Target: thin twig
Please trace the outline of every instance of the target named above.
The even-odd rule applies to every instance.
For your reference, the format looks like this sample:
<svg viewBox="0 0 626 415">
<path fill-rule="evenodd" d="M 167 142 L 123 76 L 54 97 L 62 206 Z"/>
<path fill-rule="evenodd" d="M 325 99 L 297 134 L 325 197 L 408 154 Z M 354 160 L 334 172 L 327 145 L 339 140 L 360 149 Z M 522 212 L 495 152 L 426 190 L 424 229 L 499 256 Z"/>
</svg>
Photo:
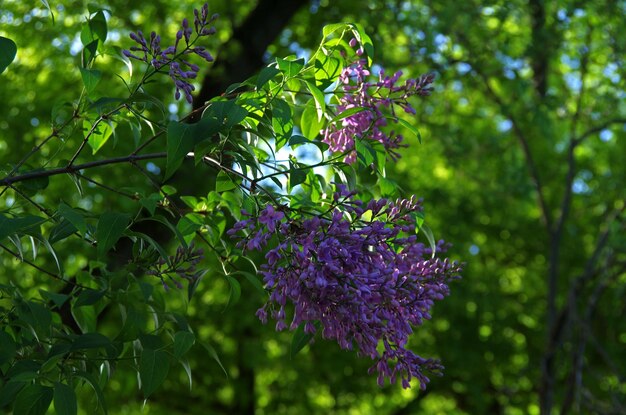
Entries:
<svg viewBox="0 0 626 415">
<path fill-rule="evenodd" d="M 77 172 L 73 174 L 75 174 L 81 178 L 97 186 L 105 189 L 109 191 L 134 200 L 138 200 L 139 198 L 138 196 L 133 194 L 127 193 L 117 189 L 115 189 L 109 186 L 99 182 L 87 176 Z"/>
<path fill-rule="evenodd" d="M 7 186 L 9 187 L 19 195 L 31 204 L 36 207 L 39 211 L 43 213 L 47 216 L 53 219 L 53 215 L 52 215 L 42 206 L 33 200 L 27 195 L 18 188 L 14 186 Z"/>
<path fill-rule="evenodd" d="M 68 163 L 66 167 L 71 167 L 74 163 L 86 145 L 88 141 L 91 136 L 95 131 L 100 123 L 108 119 L 114 115 L 128 104 L 122 104 L 110 111 L 98 117 L 91 127 L 89 131 L 85 136 L 79 147 Z"/>
<path fill-rule="evenodd" d="M 614 124 L 626 124 L 626 118 L 614 118 L 609 120 L 608 120 L 603 123 L 591 128 L 583 133 L 575 139 L 576 143 L 579 144 L 589 137 L 604 130 Z"/>
<path fill-rule="evenodd" d="M 80 284 L 64 278 L 63 277 L 45 269 L 30 261 L 24 258 L 0 242 L 0 248 L 1 248 L 13 256 L 21 262 L 25 263 L 41 272 L 42 273 L 47 275 L 53 278 L 83 289 L 87 289 L 89 288 Z"/>
<path fill-rule="evenodd" d="M 53 138 L 58 137 L 60 132 L 66 127 L 74 120 L 79 117 L 75 110 L 72 116 L 57 128 L 53 129 L 52 133 L 45 138 L 22 158 L 11 170 L 6 177 L 10 177 L 14 175 L 19 169 L 30 157 L 36 153 L 49 141 Z M 0 197 L 5 193 L 8 187 L 6 187 L 0 191 Z"/>
</svg>

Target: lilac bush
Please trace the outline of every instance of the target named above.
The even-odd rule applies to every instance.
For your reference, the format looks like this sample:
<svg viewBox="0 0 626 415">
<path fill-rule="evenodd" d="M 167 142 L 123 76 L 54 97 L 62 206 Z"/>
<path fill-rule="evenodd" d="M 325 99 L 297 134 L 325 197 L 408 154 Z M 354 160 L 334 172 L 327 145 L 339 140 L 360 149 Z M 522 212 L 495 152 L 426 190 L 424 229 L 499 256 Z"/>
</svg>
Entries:
<svg viewBox="0 0 626 415">
<path fill-rule="evenodd" d="M 460 265 L 434 256 L 446 250 L 442 240 L 434 251 L 418 241 L 416 220 L 422 209 L 421 202 L 414 198 L 397 200 L 373 199 L 365 205 L 355 198 L 356 193 L 338 185 L 329 212 L 304 218 L 282 206 L 269 205 L 256 216 L 239 221 L 229 232 L 239 238 L 238 246 L 244 250 L 261 250 L 275 240 L 274 246 L 267 252 L 262 270 L 265 285 L 271 293 L 268 301 L 256 314 L 265 323 L 270 317 L 276 320 L 276 330 L 293 329 L 304 323 L 304 332 L 312 334 L 316 332 L 315 322 L 320 322 L 322 337 L 336 340 L 342 349 L 357 349 L 359 355 L 367 356 L 376 361 L 369 373 L 378 372 L 378 384 L 382 386 L 387 377 L 392 384 L 400 377 L 404 388 L 409 388 L 411 379 L 416 378 L 424 389 L 429 379 L 424 372 L 437 373 L 443 368 L 438 361 L 420 357 L 407 348 L 407 341 L 415 326 L 430 318 L 430 310 L 436 300 L 442 300 L 449 292 L 447 282 L 459 275 Z M 291 321 L 287 319 L 288 309 L 293 309 Z"/>
<path fill-rule="evenodd" d="M 354 63 L 344 68 L 338 81 L 342 85 L 337 108 L 338 115 L 349 109 L 357 108 L 362 110 L 342 119 L 338 122 L 330 124 L 323 132 L 323 137 L 322 141 L 329 145 L 331 152 L 347 153 L 344 162 L 351 164 L 356 161 L 355 140 L 373 140 L 381 143 L 392 158 L 396 159 L 400 155 L 394 150 L 402 146 L 403 136 L 392 131 L 385 131 L 389 121 L 398 122 L 394 106 L 398 106 L 411 115 L 416 113 L 412 105 L 408 102 L 408 98 L 415 95 L 424 96 L 429 95 L 432 89 L 430 86 L 435 78 L 433 74 L 423 75 L 416 79 L 409 79 L 403 84 L 397 85 L 403 72 L 399 71 L 392 76 L 386 76 L 383 70 L 380 71 L 377 82 L 369 81 L 370 75 L 366 59 L 357 59 Z M 364 49 L 358 48 L 356 52 L 357 56 L 362 55 Z M 353 48 L 357 45 L 356 40 L 352 39 L 350 44 Z"/>
<path fill-rule="evenodd" d="M 190 62 L 185 56 L 192 54 L 199 56 L 209 63 L 213 61 L 212 55 L 202 46 L 193 46 L 198 38 L 212 35 L 216 33 L 216 29 L 208 26 L 218 18 L 217 14 L 209 15 L 207 2 L 200 10 L 194 9 L 194 28 L 196 36 L 192 38 L 193 32 L 186 17 L 181 24 L 182 28 L 177 32 L 175 44 L 164 49 L 161 48 L 161 38 L 155 31 L 151 32 L 149 42 L 140 31 L 131 33 L 130 38 L 140 45 L 123 51 L 124 56 L 150 64 L 158 73 L 162 68 L 169 67 L 168 73 L 175 85 L 175 99 L 180 99 L 182 90 L 188 103 L 193 103 L 192 91 L 196 90 L 191 80 L 196 78 L 201 67 Z M 183 51 L 178 51 L 179 44 L 182 38 L 186 42 Z M 134 53 L 140 52 L 139 56 Z"/>
</svg>

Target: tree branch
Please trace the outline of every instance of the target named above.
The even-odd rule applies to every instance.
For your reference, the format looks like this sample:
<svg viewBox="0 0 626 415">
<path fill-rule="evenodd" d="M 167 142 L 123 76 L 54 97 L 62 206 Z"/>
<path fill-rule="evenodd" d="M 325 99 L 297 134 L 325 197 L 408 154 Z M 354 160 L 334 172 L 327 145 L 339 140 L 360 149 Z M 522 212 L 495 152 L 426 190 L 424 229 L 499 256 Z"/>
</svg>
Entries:
<svg viewBox="0 0 626 415">
<path fill-rule="evenodd" d="M 626 124 L 626 118 L 618 118 L 620 117 L 608 120 L 601 124 L 591 128 L 583 133 L 575 139 L 577 145 L 581 143 L 586 139 L 591 136 L 604 130 L 610 126 L 614 124 Z"/>
<path fill-rule="evenodd" d="M 531 30 L 532 41 L 530 44 L 531 51 L 530 55 L 534 81 L 536 90 L 541 98 L 545 97 L 547 90 L 547 79 L 549 64 L 550 48 L 546 46 L 549 37 L 546 31 L 546 10 L 543 0 L 529 0 L 528 3 L 531 20 Z"/>
<path fill-rule="evenodd" d="M 223 93 L 230 84 L 247 79 L 260 69 L 263 65 L 263 56 L 269 46 L 279 35 L 296 12 L 302 8 L 310 0 L 260 0 L 255 8 L 246 18 L 244 22 L 233 30 L 233 34 L 227 43 L 227 50 L 220 52 L 219 58 L 205 77 L 200 90 L 193 103 L 194 108 L 198 108 L 210 99 Z"/>
<path fill-rule="evenodd" d="M 0 186 L 10 186 L 15 183 L 33 179 L 53 176 L 61 174 L 72 174 L 84 170 L 107 165 L 131 162 L 145 160 L 164 158 L 168 155 L 164 152 L 157 153 L 153 153 L 140 155 L 133 154 L 126 156 L 94 161 L 81 164 L 45 170 L 34 171 L 11 177 L 6 177 L 0 180 Z"/>
<path fill-rule="evenodd" d="M 553 220 L 544 195 L 544 187 L 540 177 L 529 145 L 529 141 L 516 118 L 510 110 L 509 107 L 497 93 L 490 86 L 488 77 L 480 70 L 473 66 L 484 82 L 485 87 L 489 96 L 496 102 L 505 117 L 511 121 L 513 130 L 522 148 L 528 169 L 535 188 L 537 192 L 539 204 L 544 222 L 548 230 L 552 229 Z"/>
</svg>

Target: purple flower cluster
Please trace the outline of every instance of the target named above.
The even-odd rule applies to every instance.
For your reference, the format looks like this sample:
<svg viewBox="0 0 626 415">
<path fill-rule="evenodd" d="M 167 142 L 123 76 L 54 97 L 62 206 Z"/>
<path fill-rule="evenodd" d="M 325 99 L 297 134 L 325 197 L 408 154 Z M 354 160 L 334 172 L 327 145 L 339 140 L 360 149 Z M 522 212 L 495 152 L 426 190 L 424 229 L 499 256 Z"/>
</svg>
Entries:
<svg viewBox="0 0 626 415">
<path fill-rule="evenodd" d="M 130 38 L 140 45 L 129 48 L 131 50 L 123 50 L 123 54 L 127 57 L 148 63 L 158 71 L 165 67 L 169 67 L 169 75 L 176 86 L 175 99 L 180 99 L 182 90 L 188 103 L 193 102 L 192 92 L 195 88 L 190 80 L 196 78 L 200 68 L 183 57 L 190 54 L 196 54 L 208 62 L 213 62 L 213 57 L 203 46 L 192 46 L 199 37 L 214 35 L 216 29 L 208 26 L 218 18 L 217 13 L 209 17 L 208 10 L 208 4 L 205 3 L 200 11 L 194 8 L 194 29 L 197 36 L 192 40 L 193 31 L 187 18 L 183 19 L 181 30 L 177 31 L 175 44 L 164 49 L 161 48 L 161 37 L 153 31 L 150 35 L 150 40 L 146 39 L 141 31 L 130 34 Z M 179 41 L 184 38 L 186 47 L 182 51 L 178 52 Z M 139 56 L 132 52 L 140 52 Z"/>
<path fill-rule="evenodd" d="M 368 61 L 360 59 L 343 69 L 339 79 L 343 90 L 337 110 L 338 115 L 351 108 L 359 108 L 363 110 L 328 126 L 323 132 L 324 137 L 322 141 L 329 145 L 331 151 L 336 152 L 348 153 L 344 161 L 350 164 L 356 162 L 355 140 L 367 139 L 380 142 L 394 159 L 398 158 L 399 154 L 393 150 L 401 147 L 403 136 L 392 131 L 388 133 L 382 130 L 388 125 L 388 118 L 397 123 L 394 106 L 398 105 L 406 112 L 414 115 L 416 111 L 407 100 L 414 95 L 426 96 L 433 90 L 430 86 L 434 80 L 434 74 L 423 75 L 416 79 L 408 79 L 403 85 L 396 85 L 403 72 L 399 71 L 392 76 L 385 76 L 384 71 L 380 71 L 378 82 L 368 82 L 370 72 L 366 66 Z M 363 50 L 360 46 L 356 51 L 357 55 L 362 55 Z M 357 45 L 356 40 L 352 39 L 350 44 L 353 48 Z M 389 111 L 391 116 L 385 115 Z"/>
<path fill-rule="evenodd" d="M 416 214 L 422 210 L 420 201 L 402 199 L 392 202 L 384 199 L 372 200 L 365 205 L 341 185 L 334 197 L 333 209 L 324 215 L 293 219 L 269 205 L 257 216 L 241 220 L 228 232 L 232 235 L 244 233 L 237 245 L 244 250 L 262 250 L 274 236 L 277 244 L 265 256 L 267 263 L 261 267 L 265 285 L 271 292 L 269 301 L 256 314 L 265 324 L 269 316 L 276 320 L 276 330 L 294 329 L 303 323 L 305 333 L 316 333 L 315 321 L 321 322 L 322 337 L 336 340 L 343 349 L 357 349 L 359 354 L 376 360 L 369 373 L 378 372 L 378 384 L 382 386 L 387 378 L 393 383 L 401 377 L 403 387 L 409 388 L 411 379 L 417 378 L 422 389 L 428 381 L 425 372 L 438 373 L 442 367 L 436 360 L 422 358 L 406 348 L 413 326 L 421 325 L 424 319 L 430 319 L 430 310 L 436 300 L 442 300 L 449 292 L 447 282 L 458 275 L 461 266 L 446 259 L 437 259 L 431 249 L 416 241 Z M 287 321 L 288 308 L 293 307 L 293 316 L 289 325 Z M 441 241 L 436 250 L 440 252 L 445 248 Z"/>
</svg>

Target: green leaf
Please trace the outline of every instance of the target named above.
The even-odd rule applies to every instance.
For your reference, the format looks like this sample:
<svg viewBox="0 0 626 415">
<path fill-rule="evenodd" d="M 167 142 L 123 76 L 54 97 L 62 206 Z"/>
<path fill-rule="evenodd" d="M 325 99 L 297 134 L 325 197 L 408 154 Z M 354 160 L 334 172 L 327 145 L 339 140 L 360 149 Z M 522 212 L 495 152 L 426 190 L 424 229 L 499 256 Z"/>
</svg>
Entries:
<svg viewBox="0 0 626 415">
<path fill-rule="evenodd" d="M 197 214 L 187 214 L 181 218 L 177 224 L 177 228 L 181 234 L 181 235 L 185 236 L 194 234 L 197 230 L 201 228 L 202 224 L 198 219 Z"/>
<path fill-rule="evenodd" d="M 193 333 L 186 331 L 179 331 L 174 334 L 174 355 L 178 360 L 192 347 L 195 342 L 195 337 Z"/>
<path fill-rule="evenodd" d="M 156 193 L 153 193 L 147 197 L 141 198 L 139 201 L 142 206 L 151 214 L 149 215 L 154 215 L 158 204 L 162 199 L 162 196 Z"/>
<path fill-rule="evenodd" d="M 53 257 L 57 266 L 58 271 L 62 276 L 63 272 L 63 266 L 61 261 L 59 257 L 54 249 L 50 243 L 49 240 L 44 237 L 40 235 L 36 235 L 35 237 L 45 246 Z"/>
<path fill-rule="evenodd" d="M 16 381 L 10 380 L 0 388 L 0 408 L 7 406 L 15 401 L 16 396 L 28 383 L 24 381 Z"/>
<path fill-rule="evenodd" d="M 103 348 L 109 350 L 113 347 L 111 340 L 107 337 L 99 333 L 94 332 L 90 333 L 86 333 L 79 336 L 73 341 L 71 347 L 71 351 L 90 349 L 96 349 Z"/>
<path fill-rule="evenodd" d="M 296 147 L 302 144 L 310 144 L 313 142 L 312 141 L 305 137 L 301 135 L 292 135 L 289 141 L 289 146 L 292 147 Z"/>
<path fill-rule="evenodd" d="M 343 67 L 342 62 L 337 58 L 330 56 L 323 56 L 316 59 L 314 66 L 315 70 L 314 74 L 316 83 L 320 88 L 325 89 L 335 81 L 339 76 Z"/>
<path fill-rule="evenodd" d="M 365 110 L 365 108 L 363 107 L 353 107 L 345 110 L 335 116 L 328 124 L 332 124 L 345 118 L 349 117 L 353 115 L 361 112 Z"/>
<path fill-rule="evenodd" d="M 55 22 L 55 18 L 51 7 L 50 6 L 49 2 L 46 0 L 41 0 L 41 1 L 47 9 L 50 15 L 52 22 L 53 26 Z"/>
<path fill-rule="evenodd" d="M 86 289 L 79 294 L 74 304 L 74 307 L 78 307 L 90 305 L 94 304 L 102 298 L 106 293 L 106 291 L 100 290 Z"/>
<path fill-rule="evenodd" d="M 209 354 L 218 364 L 224 373 L 227 379 L 228 377 L 228 373 L 222 363 L 215 349 L 208 343 L 203 343 L 202 346 L 206 349 Z"/>
<path fill-rule="evenodd" d="M 158 350 L 164 348 L 165 344 L 163 340 L 158 335 L 148 334 L 142 334 L 138 337 L 141 343 L 141 346 L 145 349 Z"/>
<path fill-rule="evenodd" d="M 52 301 L 56 307 L 60 308 L 70 297 L 69 295 L 59 293 L 51 292 L 41 289 L 39 289 L 39 292 L 42 297 L 43 298 L 49 301 Z"/>
<path fill-rule="evenodd" d="M 64 203 L 59 204 L 59 214 L 69 221 L 73 225 L 74 225 L 83 236 L 87 233 L 87 224 L 83 215 L 81 211 L 77 209 L 73 209 Z"/>
<path fill-rule="evenodd" d="M 437 247 L 433 233 L 431 229 L 425 224 L 421 224 L 423 225 L 419 228 L 419 232 L 423 232 L 427 239 L 430 247 L 432 251 L 432 258 L 434 258 L 436 253 L 436 247 Z"/>
<path fill-rule="evenodd" d="M 291 108 L 284 100 L 275 100 L 272 106 L 272 125 L 275 136 L 275 151 L 277 151 L 287 143 L 293 132 L 293 120 Z"/>
<path fill-rule="evenodd" d="M 376 153 L 369 143 L 364 139 L 355 139 L 355 149 L 357 153 L 357 158 L 363 166 L 367 167 L 371 166 L 376 158 Z"/>
<path fill-rule="evenodd" d="M 106 143 L 111 136 L 113 134 L 114 130 L 111 124 L 107 121 L 102 121 L 98 122 L 98 124 L 94 126 L 94 123 L 88 120 L 83 120 L 83 130 L 85 134 L 84 137 L 88 139 L 88 143 L 92 148 L 92 154 L 96 154 Z"/>
<path fill-rule="evenodd" d="M 74 375 L 84 380 L 91 386 L 95 393 L 97 398 L 98 403 L 102 406 L 105 415 L 108 413 L 103 393 L 97 381 L 94 376 L 87 372 L 80 371 L 78 372 L 74 372 Z"/>
<path fill-rule="evenodd" d="M 31 384 L 24 388 L 17 394 L 13 408 L 14 415 L 44 415 L 47 411 L 53 398 L 53 388 L 36 384 Z"/>
<path fill-rule="evenodd" d="M 28 215 L 23 217 L 9 218 L 1 214 L 0 215 L 0 241 L 6 237 L 16 233 L 26 233 L 28 234 L 34 232 L 39 233 L 39 226 L 46 221 L 44 218 L 32 215 Z"/>
<path fill-rule="evenodd" d="M 164 217 L 160 215 L 154 215 L 154 216 L 139 220 L 136 222 L 150 221 L 154 221 L 162 224 L 166 226 L 177 238 L 183 247 L 187 248 L 188 245 L 185 239 L 179 230 Z"/>
<path fill-rule="evenodd" d="M 72 306 L 71 311 L 73 317 L 79 327 L 83 333 L 92 332 L 96 330 L 97 318 L 96 312 L 93 306 L 89 306 L 77 307 Z"/>
<path fill-rule="evenodd" d="M 87 94 L 93 92 L 102 77 L 102 72 L 98 70 L 92 69 L 80 68 L 82 78 Z"/>
<path fill-rule="evenodd" d="M 12 63 L 16 55 L 17 51 L 17 47 L 14 41 L 10 39 L 0 36 L 0 74 Z"/>
<path fill-rule="evenodd" d="M 236 189 L 238 186 L 230 177 L 228 174 L 220 170 L 217 175 L 216 180 L 216 189 L 215 187 L 216 192 L 220 193 Z"/>
<path fill-rule="evenodd" d="M 318 120 L 317 111 L 314 100 L 310 100 L 306 105 L 301 117 L 300 127 L 304 136 L 308 138 L 309 140 L 313 140 L 318 137 L 323 126 L 323 121 Z"/>
<path fill-rule="evenodd" d="M 164 105 L 160 100 L 153 96 L 149 94 L 139 91 L 137 91 L 130 96 L 126 101 L 127 103 L 132 104 L 140 104 L 148 108 L 156 107 L 165 119 L 167 113 L 169 114 Z"/>
<path fill-rule="evenodd" d="M 73 234 L 77 231 L 76 227 L 72 223 L 65 219 L 64 219 L 50 230 L 50 235 L 47 241 L 51 244 L 55 244 L 54 243 L 65 239 Z"/>
<path fill-rule="evenodd" d="M 52 320 L 52 313 L 48 308 L 37 302 L 31 301 L 20 303 L 17 308 L 19 317 L 28 324 L 39 334 L 45 334 L 49 333 Z"/>
<path fill-rule="evenodd" d="M 91 31 L 95 38 L 99 39 L 103 44 L 107 37 L 107 25 L 105 16 L 102 10 L 99 10 L 94 17 L 89 20 L 89 27 Z"/>
<path fill-rule="evenodd" d="M 3 331 L 0 331 L 0 366 L 12 360 L 14 356 L 17 349 L 16 344 L 11 335 Z"/>
<path fill-rule="evenodd" d="M 204 270 L 201 274 L 188 284 L 187 294 L 188 298 L 188 300 L 191 300 L 197 289 L 204 276 L 208 271 L 208 269 Z"/>
<path fill-rule="evenodd" d="M 81 64 L 84 69 L 90 66 L 96 55 L 97 51 L 98 43 L 97 39 L 86 44 L 83 49 L 81 53 Z"/>
<path fill-rule="evenodd" d="M 169 196 L 177 193 L 177 189 L 173 186 L 169 185 L 163 185 L 162 187 L 161 185 L 161 190 L 164 194 Z"/>
<path fill-rule="evenodd" d="M 259 292 L 266 297 L 267 293 L 262 282 L 258 277 L 250 272 L 244 271 L 236 271 L 236 272 L 232 274 L 237 274 L 241 275 L 248 280 L 253 287 Z"/>
<path fill-rule="evenodd" d="M 167 130 L 167 145 L 166 149 L 167 153 L 167 157 L 165 179 L 170 178 L 173 174 L 181 165 L 184 158 L 194 147 L 196 142 L 195 129 L 191 124 L 187 124 L 173 121 L 169 123 Z"/>
<path fill-rule="evenodd" d="M 151 237 L 141 232 L 128 232 L 127 235 L 136 237 L 141 239 L 145 241 L 155 249 L 159 253 L 160 257 L 164 260 L 170 265 L 171 263 L 169 256 L 163 247 L 156 241 Z"/>
<path fill-rule="evenodd" d="M 259 91 L 263 86 L 277 75 L 280 71 L 276 67 L 272 66 L 267 66 L 260 71 L 257 77 L 256 82 L 256 87 Z"/>
<path fill-rule="evenodd" d="M 56 382 L 54 386 L 54 407 L 57 415 L 77 415 L 77 400 L 75 392 L 73 388 L 65 384 L 60 383 Z"/>
<path fill-rule="evenodd" d="M 292 78 L 296 76 L 301 72 L 304 67 L 304 59 L 299 59 L 293 60 L 278 58 L 277 57 L 276 61 L 280 70 L 284 73 L 286 78 Z"/>
<path fill-rule="evenodd" d="M 107 35 L 107 25 L 105 16 L 102 10 L 95 13 L 96 14 L 87 21 L 83 26 L 80 34 L 81 42 L 85 45 L 93 41 L 99 41 L 103 43 L 105 42 Z"/>
<path fill-rule="evenodd" d="M 336 24 L 332 24 L 324 26 L 322 31 L 323 35 L 323 39 L 327 37 L 331 34 L 339 30 L 345 30 L 349 29 L 349 25 L 345 23 L 334 23 Z"/>
<path fill-rule="evenodd" d="M 295 331 L 293 335 L 290 350 L 290 354 L 291 358 L 294 358 L 296 354 L 300 352 L 311 340 L 314 336 L 314 334 L 306 333 L 304 332 L 305 323 L 301 323 Z"/>
<path fill-rule="evenodd" d="M 233 127 L 245 119 L 248 114 L 248 111 L 242 107 L 238 105 L 232 100 L 225 100 L 223 101 L 214 101 L 208 106 L 203 114 L 203 119 L 213 120 L 217 120 L 220 127 L 217 131 L 228 132 Z"/>
<path fill-rule="evenodd" d="M 357 29 L 355 35 L 356 39 L 363 48 L 367 57 L 368 62 L 368 66 L 372 67 L 371 66 L 373 62 L 374 52 L 373 42 L 369 36 L 360 24 L 354 24 L 354 26 Z"/>
<path fill-rule="evenodd" d="M 241 296 L 241 287 L 239 281 L 231 276 L 227 275 L 226 278 L 230 286 L 230 290 L 228 302 L 226 307 L 227 309 L 231 306 L 238 302 Z"/>
<path fill-rule="evenodd" d="M 189 385 L 190 391 L 192 388 L 192 384 L 193 384 L 191 368 L 189 363 L 187 359 L 179 359 L 179 362 L 183 367 L 187 375 L 188 381 L 189 381 Z"/>
<path fill-rule="evenodd" d="M 317 112 L 318 120 L 320 122 L 323 120 L 326 109 L 326 105 L 324 95 L 320 89 L 315 86 L 315 84 L 309 81 L 305 81 L 307 88 L 311 93 L 315 101 L 315 107 Z"/>
<path fill-rule="evenodd" d="M 417 137 L 420 144 L 422 143 L 422 138 L 420 133 L 418 129 L 405 120 L 401 118 L 397 117 L 399 118 L 393 118 Z"/>
<path fill-rule="evenodd" d="M 382 197 L 391 197 L 397 194 L 398 188 L 397 183 L 391 180 L 381 176 L 378 176 L 378 183 L 381 193 Z"/>
<path fill-rule="evenodd" d="M 147 398 L 162 384 L 166 377 L 169 370 L 170 362 L 169 356 L 165 351 L 148 349 L 144 349 L 141 356 L 139 371 L 141 382 L 141 388 L 143 392 L 144 398 Z"/>
<path fill-rule="evenodd" d="M 103 258 L 106 253 L 110 250 L 123 234 L 130 221 L 130 216 L 131 215 L 113 212 L 107 212 L 102 214 L 98 222 L 95 234 L 97 245 L 98 257 Z"/>
<path fill-rule="evenodd" d="M 293 163 L 290 159 L 289 164 L 289 189 L 293 189 L 297 185 L 304 182 L 307 176 L 307 170 L 303 169 L 297 164 Z"/>
</svg>

